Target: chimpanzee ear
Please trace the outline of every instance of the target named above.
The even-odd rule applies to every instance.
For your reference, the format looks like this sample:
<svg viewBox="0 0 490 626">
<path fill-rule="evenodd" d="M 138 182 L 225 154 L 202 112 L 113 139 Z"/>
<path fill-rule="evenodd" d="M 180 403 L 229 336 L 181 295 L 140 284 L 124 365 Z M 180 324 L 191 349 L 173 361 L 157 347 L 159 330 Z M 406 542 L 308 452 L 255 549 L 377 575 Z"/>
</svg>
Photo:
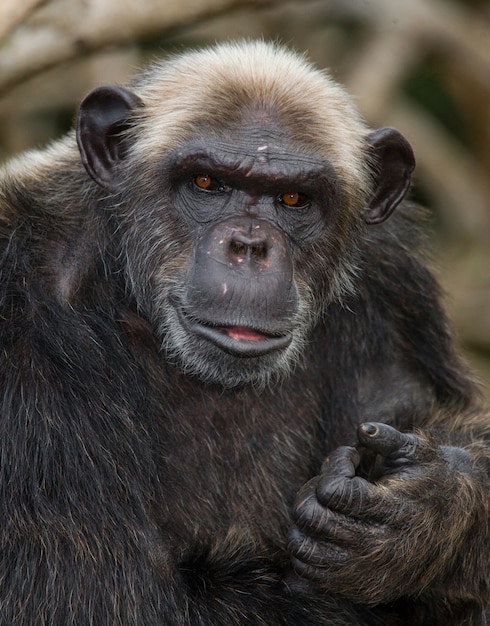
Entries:
<svg viewBox="0 0 490 626">
<path fill-rule="evenodd" d="M 122 160 L 123 156 L 121 133 L 128 125 L 128 118 L 131 110 L 142 105 L 140 99 L 130 91 L 124 88 L 113 86 L 101 86 L 90 92 L 84 99 L 79 107 L 76 127 L 77 139 L 82 161 L 89 175 L 100 185 L 107 188 L 113 188 L 115 184 L 115 166 Z"/>
<path fill-rule="evenodd" d="M 381 128 L 370 133 L 367 137 L 368 149 L 373 162 L 374 192 L 367 207 L 364 217 L 366 224 L 377 224 L 387 219 L 403 198 L 410 184 L 411 174 L 415 166 L 415 159 L 411 146 L 401 133 L 392 128 Z"/>
</svg>

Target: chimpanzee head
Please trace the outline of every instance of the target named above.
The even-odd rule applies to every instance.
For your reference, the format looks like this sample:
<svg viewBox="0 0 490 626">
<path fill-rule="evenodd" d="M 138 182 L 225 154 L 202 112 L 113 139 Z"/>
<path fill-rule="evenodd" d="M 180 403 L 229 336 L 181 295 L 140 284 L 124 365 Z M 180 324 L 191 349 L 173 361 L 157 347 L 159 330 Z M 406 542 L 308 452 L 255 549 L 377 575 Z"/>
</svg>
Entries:
<svg viewBox="0 0 490 626">
<path fill-rule="evenodd" d="M 387 128 L 372 132 L 366 129 L 345 92 L 322 73 L 288 51 L 263 43 L 249 43 L 193 52 L 151 68 L 133 91 L 117 87 L 100 87 L 89 94 L 80 106 L 77 131 L 82 160 L 90 176 L 106 190 L 122 234 L 121 248 L 130 288 L 140 308 L 161 337 L 163 349 L 186 372 L 229 387 L 246 384 L 259 385 L 287 372 L 297 363 L 311 329 L 332 301 L 355 289 L 358 250 L 365 228 L 387 218 L 406 193 L 414 163 L 411 147 L 397 131 Z"/>
</svg>

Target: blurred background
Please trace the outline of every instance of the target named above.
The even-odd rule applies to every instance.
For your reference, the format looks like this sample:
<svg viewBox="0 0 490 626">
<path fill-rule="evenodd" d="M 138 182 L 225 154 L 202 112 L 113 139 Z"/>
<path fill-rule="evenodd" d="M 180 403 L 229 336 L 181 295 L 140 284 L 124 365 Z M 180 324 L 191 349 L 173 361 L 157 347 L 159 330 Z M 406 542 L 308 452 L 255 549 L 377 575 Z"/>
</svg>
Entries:
<svg viewBox="0 0 490 626">
<path fill-rule="evenodd" d="M 28 148 L 40 146 L 64 133 L 72 124 L 77 103 L 86 92 L 99 83 L 126 83 L 148 60 L 173 52 L 230 39 L 259 37 L 282 42 L 305 54 L 319 66 L 327 68 L 353 94 L 362 113 L 372 127 L 391 125 L 402 131 L 414 148 L 418 163 L 411 197 L 431 208 L 434 267 L 447 293 L 447 304 L 458 341 L 488 391 L 490 384 L 490 2 L 484 0 L 0 0 L 0 162 Z"/>
</svg>

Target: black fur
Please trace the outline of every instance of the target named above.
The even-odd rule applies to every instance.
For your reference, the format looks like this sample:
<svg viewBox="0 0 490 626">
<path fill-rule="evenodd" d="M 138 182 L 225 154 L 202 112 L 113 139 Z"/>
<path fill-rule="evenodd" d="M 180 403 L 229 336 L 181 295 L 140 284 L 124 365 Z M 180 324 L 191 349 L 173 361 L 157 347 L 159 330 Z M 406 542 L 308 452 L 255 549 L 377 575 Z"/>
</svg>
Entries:
<svg viewBox="0 0 490 626">
<path fill-rule="evenodd" d="M 0 626 L 178 625 L 428 625 L 484 624 L 483 608 L 489 599 L 490 568 L 488 419 L 479 407 L 478 393 L 453 348 L 441 306 L 439 288 L 417 253 L 416 210 L 406 204 L 384 224 L 368 227 L 359 223 L 334 234 L 342 244 L 355 246 L 346 293 L 329 294 L 323 285 L 322 298 L 330 297 L 323 310 L 314 315 L 296 363 L 271 385 L 225 384 L 190 374 L 162 348 L 168 327 L 159 327 L 155 291 L 160 260 L 168 275 L 178 276 L 178 261 L 192 254 L 192 238 L 186 221 L 151 203 L 159 185 L 146 188 L 127 179 L 121 187 L 104 189 L 88 178 L 71 136 L 40 155 L 25 156 L 0 178 L 0 346 L 1 415 L 0 420 Z M 296 253 L 296 270 L 317 297 L 315 264 L 321 245 L 313 243 Z M 361 422 L 387 422 L 410 438 L 368 425 L 358 438 L 355 433 Z M 338 446 L 355 446 L 358 452 L 344 449 L 330 457 L 341 469 L 321 464 Z M 355 481 L 342 469 L 359 456 Z M 318 270 L 320 282 L 331 276 L 327 267 Z M 139 134 L 137 118 L 124 132 Z"/>
</svg>

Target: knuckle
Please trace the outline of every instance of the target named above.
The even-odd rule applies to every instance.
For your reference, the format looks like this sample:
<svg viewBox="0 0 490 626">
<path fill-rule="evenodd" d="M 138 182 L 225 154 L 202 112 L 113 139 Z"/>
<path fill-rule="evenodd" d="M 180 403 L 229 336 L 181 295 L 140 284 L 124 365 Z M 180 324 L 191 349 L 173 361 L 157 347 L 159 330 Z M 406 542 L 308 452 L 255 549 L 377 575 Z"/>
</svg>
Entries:
<svg viewBox="0 0 490 626">
<path fill-rule="evenodd" d="M 352 478 L 337 478 L 323 481 L 319 481 L 316 491 L 318 500 L 322 505 L 343 513 L 354 514 L 359 513 L 366 501 L 367 495 L 365 487 L 367 483 L 362 479 L 357 476 Z"/>
<path fill-rule="evenodd" d="M 297 509 L 293 512 L 293 519 L 295 523 L 299 528 L 312 532 L 325 532 L 325 530 L 331 523 L 331 514 L 328 509 L 322 506 L 316 501 L 311 501 L 308 506 Z"/>
</svg>

